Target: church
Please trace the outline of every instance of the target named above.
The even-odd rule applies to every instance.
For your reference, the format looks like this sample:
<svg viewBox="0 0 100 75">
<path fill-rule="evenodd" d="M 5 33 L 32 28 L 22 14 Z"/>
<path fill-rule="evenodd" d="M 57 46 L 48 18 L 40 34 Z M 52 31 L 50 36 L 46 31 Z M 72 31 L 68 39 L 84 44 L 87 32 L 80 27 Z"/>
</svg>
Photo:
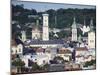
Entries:
<svg viewBox="0 0 100 75">
<path fill-rule="evenodd" d="M 26 41 L 26 36 L 25 31 L 22 31 L 22 41 L 25 42 L 26 47 L 30 46 L 31 47 L 40 47 L 44 48 L 51 47 L 57 47 L 55 48 L 61 47 L 66 43 L 65 40 L 61 39 L 52 39 L 54 40 L 49 39 L 49 14 L 46 13 L 42 14 L 43 20 L 43 24 L 41 28 L 39 28 L 39 20 L 36 20 L 36 26 L 32 28 L 32 37 L 31 35 L 32 39 L 28 41 Z M 72 27 L 71 30 L 72 28 L 71 33 L 72 31 L 71 37 L 71 41 L 78 42 L 79 40 L 78 39 L 77 30 L 77 26 L 75 16 L 73 19 Z M 95 32 L 93 31 L 93 27 L 92 27 L 90 31 L 88 33 L 88 38 L 87 36 L 88 40 L 88 44 L 89 48 L 95 48 Z M 90 25 L 90 26 L 94 26 L 93 25 L 92 19 Z"/>
<path fill-rule="evenodd" d="M 65 42 L 64 40 L 59 39 L 55 39 L 53 40 L 49 39 L 49 14 L 45 13 L 46 14 L 42 14 L 43 18 L 43 25 L 42 29 L 40 29 L 38 28 L 39 24 L 39 22 L 37 19 L 36 26 L 37 27 L 33 27 L 32 30 L 32 39 L 30 41 L 26 41 L 25 44 L 26 47 L 30 47 L 28 46 L 33 47 L 42 47 L 43 48 L 52 47 L 50 48 L 54 47 L 59 48 L 57 47 L 62 47 Z M 25 38 L 25 33 L 21 35 L 24 35 Z"/>
</svg>

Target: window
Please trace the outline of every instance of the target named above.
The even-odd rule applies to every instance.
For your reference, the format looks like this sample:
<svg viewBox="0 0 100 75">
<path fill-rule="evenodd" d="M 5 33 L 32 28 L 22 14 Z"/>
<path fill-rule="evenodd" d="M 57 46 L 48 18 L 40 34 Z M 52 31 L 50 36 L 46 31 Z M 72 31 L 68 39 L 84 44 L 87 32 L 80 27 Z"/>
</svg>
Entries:
<svg viewBox="0 0 100 75">
<path fill-rule="evenodd" d="M 47 20 L 44 21 L 47 22 Z"/>
<path fill-rule="evenodd" d="M 37 61 L 37 59 L 34 60 Z"/>
<path fill-rule="evenodd" d="M 90 40 L 91 43 L 95 42 L 93 41 L 95 40 Z"/>
<path fill-rule="evenodd" d="M 17 54 L 17 49 L 16 52 Z"/>
<path fill-rule="evenodd" d="M 43 64 L 45 64 L 45 60 L 43 60 Z"/>
<path fill-rule="evenodd" d="M 19 52 L 21 52 L 21 49 L 19 47 Z"/>
</svg>

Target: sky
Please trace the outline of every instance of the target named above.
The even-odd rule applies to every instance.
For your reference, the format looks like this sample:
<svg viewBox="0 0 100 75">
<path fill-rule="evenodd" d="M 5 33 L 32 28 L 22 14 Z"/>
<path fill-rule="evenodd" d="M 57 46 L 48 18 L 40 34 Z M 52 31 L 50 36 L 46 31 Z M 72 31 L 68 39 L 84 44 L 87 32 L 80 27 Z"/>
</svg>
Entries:
<svg viewBox="0 0 100 75">
<path fill-rule="evenodd" d="M 23 4 L 24 6 L 24 8 L 31 9 L 36 9 L 38 11 L 44 11 L 49 9 L 53 9 L 56 10 L 60 8 L 68 9 L 69 8 L 74 8 L 85 9 L 83 8 L 91 9 L 95 9 L 96 7 L 95 6 L 87 5 L 82 5 L 68 4 L 64 4 L 52 3 L 48 3 L 38 2 L 34 2 L 30 1 L 32 2 L 26 1 L 20 1 L 12 0 L 11 4 L 12 3 L 14 5 L 19 5 Z"/>
</svg>

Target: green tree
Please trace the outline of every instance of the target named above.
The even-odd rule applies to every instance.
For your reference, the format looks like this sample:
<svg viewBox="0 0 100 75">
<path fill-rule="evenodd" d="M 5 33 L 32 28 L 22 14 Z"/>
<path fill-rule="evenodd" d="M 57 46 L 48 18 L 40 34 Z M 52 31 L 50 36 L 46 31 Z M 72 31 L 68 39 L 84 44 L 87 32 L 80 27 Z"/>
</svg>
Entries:
<svg viewBox="0 0 100 75">
<path fill-rule="evenodd" d="M 53 60 L 57 62 L 58 63 L 63 63 L 64 61 L 64 59 L 62 57 L 58 56 L 56 56 Z"/>
<path fill-rule="evenodd" d="M 25 66 L 24 60 L 23 62 L 20 58 L 17 59 L 12 62 L 13 67 L 14 66 L 17 67 L 18 72 L 21 72 L 21 68 Z"/>
<path fill-rule="evenodd" d="M 40 66 L 35 62 L 33 62 L 32 66 L 32 70 L 35 71 L 39 70 L 40 68 Z"/>
<path fill-rule="evenodd" d="M 44 66 L 43 64 L 43 70 L 48 71 L 48 70 L 50 66 L 47 62 Z"/>
<path fill-rule="evenodd" d="M 92 61 L 87 61 L 84 66 L 85 67 L 91 66 L 95 64 L 96 64 L 96 60 L 90 60 Z"/>
</svg>

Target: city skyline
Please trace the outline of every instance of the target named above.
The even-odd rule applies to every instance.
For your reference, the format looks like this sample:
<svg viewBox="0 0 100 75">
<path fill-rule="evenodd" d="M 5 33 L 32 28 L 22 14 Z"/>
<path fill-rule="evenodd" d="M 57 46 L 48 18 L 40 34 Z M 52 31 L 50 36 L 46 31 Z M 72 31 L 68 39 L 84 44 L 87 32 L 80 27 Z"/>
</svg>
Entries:
<svg viewBox="0 0 100 75">
<path fill-rule="evenodd" d="M 82 5 L 62 4 L 48 3 L 38 2 L 25 2 L 15 1 L 11 3 L 15 5 L 12 5 L 12 30 L 11 49 L 11 73 L 18 74 L 38 73 L 53 72 L 69 71 L 88 70 L 92 70 L 96 69 L 96 27 L 95 29 L 96 23 L 96 11 L 95 6 Z M 50 10 L 51 9 L 59 9 L 56 11 L 57 13 L 55 17 L 55 11 Z M 34 14 L 31 19 L 29 16 L 31 15 L 29 14 Z M 46 14 L 42 11 L 46 11 L 49 10 Z M 72 9 L 68 9 L 66 8 L 74 8 Z M 85 26 L 87 25 L 87 21 L 89 26 Z M 20 6 L 15 6 L 17 5 L 22 5 Z M 35 9 L 34 11 L 30 9 Z M 40 15 L 41 17 L 43 19 L 40 19 Z M 32 25 L 31 26 L 31 27 L 28 26 Z M 83 9 L 86 8 L 88 9 Z M 66 10 L 61 10 L 64 9 Z M 84 18 L 85 16 L 85 20 Z M 85 22 L 86 20 L 86 24 Z"/>
</svg>

